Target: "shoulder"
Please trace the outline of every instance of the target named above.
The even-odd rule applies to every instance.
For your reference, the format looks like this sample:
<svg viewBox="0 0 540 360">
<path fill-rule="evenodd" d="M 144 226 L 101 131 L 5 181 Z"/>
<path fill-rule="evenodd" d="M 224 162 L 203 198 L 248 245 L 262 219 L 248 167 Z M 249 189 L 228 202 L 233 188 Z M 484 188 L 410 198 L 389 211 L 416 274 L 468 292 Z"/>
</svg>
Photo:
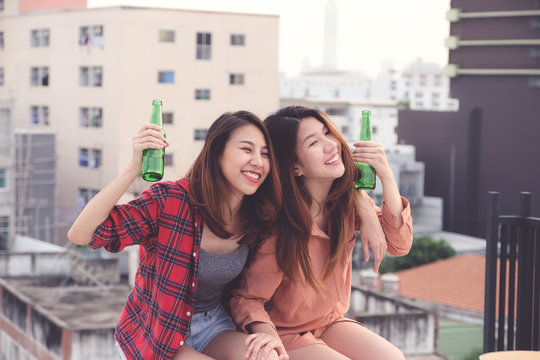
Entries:
<svg viewBox="0 0 540 360">
<path fill-rule="evenodd" d="M 181 179 L 176 181 L 165 181 L 156 183 L 150 186 L 147 190 L 152 192 L 157 198 L 164 196 L 168 198 L 176 198 L 182 200 L 189 200 L 189 182 L 185 179 Z"/>
</svg>

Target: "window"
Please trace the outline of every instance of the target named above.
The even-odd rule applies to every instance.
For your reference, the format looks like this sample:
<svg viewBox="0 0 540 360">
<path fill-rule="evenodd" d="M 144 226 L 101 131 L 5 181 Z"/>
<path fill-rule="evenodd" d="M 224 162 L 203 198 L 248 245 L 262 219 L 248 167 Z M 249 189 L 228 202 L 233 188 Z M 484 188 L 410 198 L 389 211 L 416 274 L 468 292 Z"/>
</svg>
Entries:
<svg viewBox="0 0 540 360">
<path fill-rule="evenodd" d="M 4 47 L 4 33 L 0 31 L 0 49 L 3 49 Z"/>
<path fill-rule="evenodd" d="M 245 46 L 245 35 L 243 34 L 231 34 L 230 39 L 230 45 L 233 46 Z"/>
<path fill-rule="evenodd" d="M 427 78 L 425 74 L 421 74 L 420 77 L 420 86 L 426 86 L 427 82 Z"/>
<path fill-rule="evenodd" d="M 531 78 L 533 77 L 529 78 L 528 85 L 530 87 L 536 87 L 540 88 L 540 77 L 538 78 Z"/>
<path fill-rule="evenodd" d="M 174 122 L 174 117 L 172 112 L 163 112 L 162 115 L 162 123 L 165 124 L 173 124 Z"/>
<path fill-rule="evenodd" d="M 9 234 L 9 217 L 7 216 L 0 216 L 0 238 L 7 239 Z"/>
<path fill-rule="evenodd" d="M 83 167 L 98 168 L 101 166 L 101 150 L 95 149 L 80 148 L 79 151 L 79 166 Z"/>
<path fill-rule="evenodd" d="M 421 92 L 416 92 L 415 95 L 416 98 L 421 98 L 423 97 L 423 93 Z"/>
<path fill-rule="evenodd" d="M 3 11 L 4 9 L 4 0 L 0 0 L 0 11 Z"/>
<path fill-rule="evenodd" d="M 0 168 L 0 189 L 3 189 L 7 187 L 7 170 L 4 168 Z"/>
<path fill-rule="evenodd" d="M 175 43 L 175 34 L 174 30 L 159 30 L 159 42 Z"/>
<path fill-rule="evenodd" d="M 158 83 L 166 83 L 173 84 L 174 82 L 174 72 L 172 71 L 159 71 L 158 74 Z"/>
<path fill-rule="evenodd" d="M 240 73 L 231 73 L 229 79 L 229 84 L 234 85 L 244 85 L 244 74 Z"/>
<path fill-rule="evenodd" d="M 47 29 L 40 29 L 36 30 L 31 30 L 30 35 L 31 33 L 30 43 L 31 47 L 45 47 L 49 46 L 49 30 Z"/>
<path fill-rule="evenodd" d="M 377 126 L 372 126 L 372 134 L 375 135 L 376 135 L 378 130 Z"/>
<path fill-rule="evenodd" d="M 392 80 L 390 83 L 390 89 L 392 90 L 396 90 L 397 86 L 397 84 L 395 80 Z"/>
<path fill-rule="evenodd" d="M 210 100 L 210 89 L 196 89 L 195 92 L 195 99 L 198 100 Z"/>
<path fill-rule="evenodd" d="M 0 86 L 3 86 L 4 84 L 4 70 L 1 66 L 0 68 Z"/>
<path fill-rule="evenodd" d="M 98 190 L 82 188 L 78 188 L 78 208 L 80 212 L 94 196 L 99 192 Z"/>
<path fill-rule="evenodd" d="M 36 125 L 49 125 L 49 110 L 48 106 L 31 106 L 30 110 L 31 112 L 31 124 Z"/>
<path fill-rule="evenodd" d="M 101 128 L 102 126 L 102 108 L 95 108 L 81 107 L 79 113 L 79 121 L 80 127 L 84 127 Z"/>
<path fill-rule="evenodd" d="M 196 40 L 197 44 L 196 49 L 196 59 L 210 60 L 211 58 L 211 33 L 204 33 L 198 32 L 196 35 Z"/>
<path fill-rule="evenodd" d="M 531 20 L 530 26 L 532 29 L 536 29 L 540 30 L 540 18 L 534 18 L 532 19 Z"/>
<path fill-rule="evenodd" d="M 442 78 L 441 75 L 435 75 L 434 78 L 434 85 L 437 86 L 441 86 L 441 82 Z"/>
<path fill-rule="evenodd" d="M 80 67 L 79 82 L 80 86 L 93 86 L 97 87 L 102 86 L 102 66 L 94 66 L 92 67 Z"/>
<path fill-rule="evenodd" d="M 164 157 L 164 166 L 173 166 L 173 155 L 171 154 L 165 154 Z"/>
<path fill-rule="evenodd" d="M 31 86 L 48 86 L 49 80 L 49 72 L 48 67 L 32 67 L 30 70 L 30 80 Z"/>
<path fill-rule="evenodd" d="M 94 26 L 88 26 L 80 27 L 79 36 L 79 46 L 87 46 L 91 45 L 102 46 L 103 44 L 103 26 L 99 25 Z"/>
<path fill-rule="evenodd" d="M 530 51 L 529 56 L 534 59 L 540 59 L 540 47 L 533 47 L 535 48 L 531 48 Z"/>
<path fill-rule="evenodd" d="M 198 128 L 194 129 L 194 140 L 205 140 L 208 129 L 204 128 Z"/>
<path fill-rule="evenodd" d="M 435 99 L 439 98 L 440 94 L 436 92 L 433 92 L 432 94 L 432 98 Z"/>
</svg>

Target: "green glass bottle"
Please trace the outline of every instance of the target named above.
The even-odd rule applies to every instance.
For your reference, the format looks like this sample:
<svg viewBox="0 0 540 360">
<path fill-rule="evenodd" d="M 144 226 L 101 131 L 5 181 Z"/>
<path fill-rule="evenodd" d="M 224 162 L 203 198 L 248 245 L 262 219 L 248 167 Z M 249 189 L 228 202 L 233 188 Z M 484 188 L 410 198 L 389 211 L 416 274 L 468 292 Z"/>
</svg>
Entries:
<svg viewBox="0 0 540 360">
<path fill-rule="evenodd" d="M 356 161 L 356 165 L 359 170 L 359 176 L 355 186 L 356 189 L 366 189 L 370 190 L 375 188 L 376 182 L 376 171 L 372 166 L 365 163 L 357 162 Z M 365 109 L 362 113 L 362 117 L 360 135 L 360 141 L 371 141 L 372 139 L 371 116 L 371 112 Z"/>
<path fill-rule="evenodd" d="M 162 179 L 164 172 L 164 162 L 165 148 L 161 149 L 144 149 L 142 157 L 142 167 L 141 176 L 144 180 L 152 182 L 158 181 Z M 152 112 L 150 120 L 150 124 L 158 125 L 161 129 L 162 125 L 162 100 L 154 100 L 152 103 Z M 165 136 L 164 130 L 159 131 Z"/>
</svg>

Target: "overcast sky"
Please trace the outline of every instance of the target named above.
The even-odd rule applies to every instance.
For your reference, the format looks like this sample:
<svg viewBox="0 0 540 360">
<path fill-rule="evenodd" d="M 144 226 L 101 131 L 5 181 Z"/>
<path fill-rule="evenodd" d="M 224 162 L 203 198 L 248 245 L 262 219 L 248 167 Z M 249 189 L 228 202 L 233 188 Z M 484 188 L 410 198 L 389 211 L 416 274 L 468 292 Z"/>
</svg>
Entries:
<svg viewBox="0 0 540 360">
<path fill-rule="evenodd" d="M 450 0 L 335 0 L 337 9 L 337 65 L 339 69 L 361 71 L 373 77 L 379 72 L 383 63 L 392 63 L 395 68 L 400 69 L 418 58 L 443 66 L 447 63 L 448 53 L 443 41 L 448 35 L 449 24 L 445 19 L 445 13 L 449 8 Z M 255 13 L 276 14 L 280 15 L 280 70 L 289 75 L 297 75 L 307 61 L 312 68 L 322 65 L 324 23 L 327 0 L 88 0 L 89 6 L 127 5 L 148 6 Z"/>
</svg>

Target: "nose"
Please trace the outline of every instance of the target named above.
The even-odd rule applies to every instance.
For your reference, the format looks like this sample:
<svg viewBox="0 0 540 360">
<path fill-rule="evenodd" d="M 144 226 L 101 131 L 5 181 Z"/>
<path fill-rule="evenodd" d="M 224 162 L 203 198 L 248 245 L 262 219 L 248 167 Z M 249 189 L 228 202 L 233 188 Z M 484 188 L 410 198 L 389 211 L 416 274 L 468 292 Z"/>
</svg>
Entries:
<svg viewBox="0 0 540 360">
<path fill-rule="evenodd" d="M 324 148 L 326 152 L 330 152 L 335 151 L 338 147 L 338 145 L 336 141 L 332 139 L 328 138 L 326 140 L 325 146 Z"/>
<path fill-rule="evenodd" d="M 257 152 L 253 152 L 250 161 L 250 163 L 252 166 L 261 167 L 263 163 L 261 154 L 260 154 Z"/>
</svg>

